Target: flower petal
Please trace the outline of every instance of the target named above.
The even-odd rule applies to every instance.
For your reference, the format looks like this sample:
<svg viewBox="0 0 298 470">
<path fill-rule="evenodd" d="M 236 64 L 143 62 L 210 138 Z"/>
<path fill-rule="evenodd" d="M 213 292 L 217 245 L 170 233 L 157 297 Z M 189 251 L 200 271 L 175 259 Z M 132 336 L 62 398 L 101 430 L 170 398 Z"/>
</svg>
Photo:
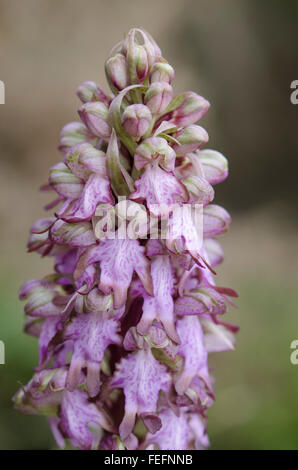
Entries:
<svg viewBox="0 0 298 470">
<path fill-rule="evenodd" d="M 187 201 L 188 195 L 186 188 L 184 186 L 173 174 L 161 169 L 156 162 L 146 165 L 145 170 L 140 179 L 135 181 L 136 191 L 130 195 L 130 199 L 137 200 L 146 200 L 148 208 L 153 214 L 158 215 L 166 214 L 171 210 L 171 206 L 179 202 Z"/>
<path fill-rule="evenodd" d="M 125 414 L 119 429 L 121 441 L 127 439 L 134 428 L 136 414 L 140 415 L 144 412 L 147 416 L 153 413 L 155 416 L 159 390 L 167 390 L 170 379 L 165 367 L 154 359 L 150 349 L 147 350 L 141 350 L 133 354 L 129 354 L 127 358 L 122 359 L 118 366 L 111 384 L 112 387 L 122 388 L 125 396 Z"/>
</svg>

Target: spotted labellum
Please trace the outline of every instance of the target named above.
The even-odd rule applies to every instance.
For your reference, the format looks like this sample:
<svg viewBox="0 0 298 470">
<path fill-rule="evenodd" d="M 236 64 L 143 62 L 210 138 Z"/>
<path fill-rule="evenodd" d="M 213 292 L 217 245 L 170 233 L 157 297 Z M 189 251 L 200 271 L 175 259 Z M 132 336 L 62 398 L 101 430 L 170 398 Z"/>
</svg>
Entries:
<svg viewBox="0 0 298 470">
<path fill-rule="evenodd" d="M 209 136 L 199 122 L 209 109 L 209 102 L 192 91 L 175 96 L 173 88 L 174 69 L 163 57 L 159 47 L 148 33 L 140 29 L 132 29 L 121 43 L 113 48 L 105 64 L 106 77 L 111 91 L 107 93 L 93 81 L 87 81 L 78 87 L 77 95 L 81 103 L 78 109 L 79 121 L 70 123 L 62 128 L 59 144 L 62 160 L 52 166 L 47 184 L 41 188 L 54 196 L 45 209 L 55 213 L 36 221 L 31 228 L 27 249 L 53 258 L 53 273 L 43 278 L 27 281 L 20 290 L 20 298 L 25 300 L 25 332 L 38 338 L 39 362 L 32 379 L 14 395 L 15 407 L 23 412 L 43 415 L 47 418 L 58 446 L 90 450 L 122 449 L 162 450 L 203 449 L 209 446 L 206 421 L 208 409 L 214 402 L 214 381 L 210 374 L 208 362 L 209 354 L 233 349 L 237 327 L 223 318 L 237 293 L 230 288 L 216 286 L 214 279 L 215 268 L 223 260 L 223 252 L 216 238 L 228 230 L 230 217 L 226 210 L 213 203 L 215 185 L 228 177 L 227 159 L 217 151 L 205 149 Z"/>
</svg>

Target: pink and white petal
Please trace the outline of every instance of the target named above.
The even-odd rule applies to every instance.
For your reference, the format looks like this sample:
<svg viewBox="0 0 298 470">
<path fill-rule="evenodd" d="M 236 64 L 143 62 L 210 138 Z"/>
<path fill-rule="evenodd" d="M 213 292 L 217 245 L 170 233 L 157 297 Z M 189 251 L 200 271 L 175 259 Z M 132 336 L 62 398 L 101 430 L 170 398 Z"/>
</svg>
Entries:
<svg viewBox="0 0 298 470">
<path fill-rule="evenodd" d="M 65 222 L 77 222 L 90 220 L 94 213 L 96 208 L 99 203 L 107 203 L 114 204 L 114 199 L 111 192 L 109 180 L 96 174 L 91 174 L 86 183 L 79 199 L 75 200 L 71 207 L 66 212 L 60 216 Z"/>
<path fill-rule="evenodd" d="M 200 370 L 206 367 L 208 355 L 204 343 L 204 337 L 202 328 L 199 319 L 193 316 L 189 316 L 177 321 L 177 330 L 181 339 L 181 343 L 178 349 L 178 353 L 184 357 L 184 364 L 182 373 L 175 382 L 175 388 L 178 394 L 180 395 L 184 394 L 190 385 L 194 377 L 200 373 Z"/>
<path fill-rule="evenodd" d="M 162 423 L 162 427 L 153 435 L 148 434 L 146 439 L 145 444 L 147 451 L 151 444 L 155 444 L 161 450 L 187 450 L 190 435 L 190 431 L 187 420 L 187 415 L 182 409 L 179 416 L 178 416 L 169 408 L 160 412 L 159 415 Z"/>
<path fill-rule="evenodd" d="M 130 195 L 130 199 L 143 201 L 145 199 L 150 212 L 155 215 L 166 215 L 171 211 L 174 204 L 187 201 L 189 196 L 185 187 L 174 175 L 173 173 L 167 172 L 161 169 L 156 162 L 147 165 L 144 172 L 139 180 L 135 181 L 136 191 Z"/>
<path fill-rule="evenodd" d="M 122 422 L 120 426 L 120 435 L 121 439 L 126 439 L 133 428 L 136 412 L 139 416 L 143 413 L 147 415 L 156 413 L 157 402 L 160 390 L 167 390 L 170 382 L 170 378 L 164 366 L 154 359 L 150 349 L 140 351 L 131 354 L 127 357 L 122 359 L 118 366 L 111 383 L 112 387 L 122 388 L 125 396 L 125 414 Z"/>
</svg>

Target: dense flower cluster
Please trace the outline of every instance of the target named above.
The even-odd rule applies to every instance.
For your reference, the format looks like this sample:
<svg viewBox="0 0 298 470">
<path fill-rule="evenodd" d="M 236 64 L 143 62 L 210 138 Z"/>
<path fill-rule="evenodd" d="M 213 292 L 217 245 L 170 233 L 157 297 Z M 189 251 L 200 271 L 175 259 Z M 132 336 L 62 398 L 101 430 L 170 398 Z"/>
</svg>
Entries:
<svg viewBox="0 0 298 470">
<path fill-rule="evenodd" d="M 174 97 L 172 85 L 174 72 L 149 34 L 134 28 L 111 52 L 105 64 L 106 74 L 112 93 L 107 95 L 96 83 L 88 81 L 79 86 L 77 94 L 82 103 L 78 110 L 81 121 L 68 124 L 62 129 L 59 146 L 64 159 L 50 169 L 49 184 L 42 188 L 58 194 L 46 209 L 56 208 L 55 215 L 37 220 L 32 227 L 28 245 L 29 250 L 54 258 L 54 273 L 40 280 L 29 280 L 21 289 L 20 298 L 25 300 L 26 332 L 39 338 L 39 364 L 31 381 L 17 392 L 14 398 L 15 406 L 23 412 L 46 415 L 58 444 L 62 449 L 67 443 L 81 449 L 201 449 L 209 446 L 206 431 L 206 411 L 214 402 L 213 383 L 208 366 L 208 353 L 233 349 L 236 327 L 222 319 L 236 293 L 231 289 L 216 286 L 213 278 L 214 268 L 222 261 L 223 252 L 215 237 L 226 232 L 231 218 L 224 209 L 211 203 L 214 196 L 213 185 L 225 179 L 228 173 L 226 158 L 217 151 L 200 149 L 208 140 L 208 133 L 195 123 L 208 111 L 209 102 L 191 91 Z M 174 208 L 197 203 L 202 209 L 202 225 L 198 227 L 191 212 L 183 212 L 179 238 L 177 234 L 177 218 L 172 218 Z M 148 213 L 158 221 L 166 216 L 169 237 L 149 237 Z M 118 216 L 114 237 L 106 237 L 111 207 Z M 130 226 L 130 236 L 118 237 L 122 225 Z M 130 209 L 130 216 L 124 216 L 124 209 Z M 157 224 L 157 236 L 161 227 Z"/>
</svg>

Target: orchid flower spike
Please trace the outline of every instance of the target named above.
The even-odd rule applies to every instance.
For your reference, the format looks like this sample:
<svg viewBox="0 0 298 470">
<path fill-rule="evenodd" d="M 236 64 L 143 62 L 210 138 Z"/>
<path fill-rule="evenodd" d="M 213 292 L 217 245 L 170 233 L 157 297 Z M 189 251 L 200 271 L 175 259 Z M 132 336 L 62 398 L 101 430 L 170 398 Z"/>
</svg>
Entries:
<svg viewBox="0 0 298 470">
<path fill-rule="evenodd" d="M 79 121 L 66 124 L 61 131 L 59 146 L 63 159 L 51 167 L 48 184 L 42 187 L 56 195 L 46 208 L 55 213 L 36 221 L 31 228 L 27 249 L 53 259 L 53 273 L 43 278 L 27 281 L 20 290 L 20 298 L 25 300 L 25 332 L 38 338 L 39 362 L 32 379 L 14 395 L 15 407 L 23 412 L 45 415 L 59 447 L 69 446 L 84 450 L 127 449 L 205 449 L 209 444 L 206 422 L 206 410 L 214 403 L 214 381 L 210 374 L 208 359 L 211 353 L 233 349 L 236 326 L 223 319 L 236 292 L 229 288 L 215 286 L 214 269 L 223 259 L 223 253 L 216 237 L 227 231 L 231 219 L 226 210 L 212 203 L 215 185 L 228 177 L 227 159 L 217 151 L 202 148 L 208 141 L 208 133 L 198 123 L 208 110 L 210 102 L 192 91 L 175 96 L 173 87 L 174 69 L 166 60 L 153 38 L 145 30 L 134 28 L 113 48 L 105 63 L 105 71 L 111 91 L 106 92 L 94 81 L 86 81 L 77 88 Z"/>
</svg>

